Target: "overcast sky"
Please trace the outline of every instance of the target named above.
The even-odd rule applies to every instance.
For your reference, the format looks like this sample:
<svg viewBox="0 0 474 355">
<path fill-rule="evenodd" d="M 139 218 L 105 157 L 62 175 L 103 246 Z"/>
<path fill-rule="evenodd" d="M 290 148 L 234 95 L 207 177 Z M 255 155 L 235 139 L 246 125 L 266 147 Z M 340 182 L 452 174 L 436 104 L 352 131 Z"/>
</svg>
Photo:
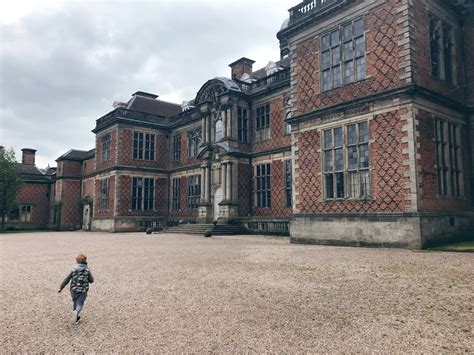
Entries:
<svg viewBox="0 0 474 355">
<path fill-rule="evenodd" d="M 198 0 L 192 1 L 138 0 L 79 1 L 17 0 L 0 2 L 0 145 L 15 148 L 17 160 L 21 161 L 21 148 L 27 147 L 37 149 L 36 163 L 39 167 L 54 166 L 56 158 L 70 149 L 88 150 L 94 147 L 94 136 L 92 132 L 96 119 L 111 111 L 113 101 L 127 101 L 132 93 L 139 90 L 157 94 L 161 99 L 177 103 L 194 98 L 200 87 L 208 80 L 217 76 L 231 76 L 228 64 L 243 56 L 256 60 L 254 68 L 264 67 L 269 60 L 279 60 L 279 45 L 276 35 L 282 23 L 288 16 L 287 10 L 301 1 L 295 0 Z"/>
</svg>

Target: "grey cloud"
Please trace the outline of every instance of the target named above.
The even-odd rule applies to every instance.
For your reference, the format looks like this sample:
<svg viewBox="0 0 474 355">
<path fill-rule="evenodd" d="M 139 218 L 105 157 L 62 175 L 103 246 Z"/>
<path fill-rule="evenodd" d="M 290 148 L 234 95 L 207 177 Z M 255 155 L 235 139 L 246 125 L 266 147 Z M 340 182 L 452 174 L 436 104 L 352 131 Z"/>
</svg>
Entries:
<svg viewBox="0 0 474 355">
<path fill-rule="evenodd" d="M 163 96 L 191 100 L 204 82 L 216 76 L 230 75 L 227 64 L 244 55 L 258 60 L 257 65 L 264 66 L 268 60 L 278 59 L 278 43 L 275 35 L 287 14 L 286 10 L 297 2 L 288 0 L 279 2 L 142 2 L 65 2 L 60 10 L 47 14 L 33 13 L 12 25 L 1 25 L 0 69 L 1 79 L 0 86 L 1 144 L 19 149 L 26 146 L 37 148 L 39 164 L 54 163 L 54 159 L 69 149 L 91 149 L 94 144 L 94 136 L 90 131 L 94 126 L 95 120 L 109 111 L 114 100 L 127 100 L 132 92 L 139 90 L 152 92 Z M 267 58 L 254 58 L 252 53 L 269 53 Z"/>
</svg>

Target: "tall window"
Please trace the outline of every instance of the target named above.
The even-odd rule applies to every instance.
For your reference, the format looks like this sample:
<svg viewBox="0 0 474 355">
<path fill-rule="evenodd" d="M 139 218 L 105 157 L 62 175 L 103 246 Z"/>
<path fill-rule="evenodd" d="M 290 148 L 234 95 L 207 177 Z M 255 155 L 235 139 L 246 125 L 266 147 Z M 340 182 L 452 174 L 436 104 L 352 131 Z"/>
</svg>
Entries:
<svg viewBox="0 0 474 355">
<path fill-rule="evenodd" d="M 338 127 L 324 131 L 323 136 L 324 141 L 323 146 L 324 161 L 323 165 L 325 192 L 325 198 L 329 199 L 338 198 L 364 198 L 370 195 L 369 152 L 369 135 L 367 122 L 363 122 L 356 124 L 351 124 L 344 127 Z M 344 142 L 344 134 L 347 138 Z"/>
<path fill-rule="evenodd" d="M 437 17 L 431 14 L 429 18 L 431 64 L 431 73 L 434 78 L 445 81 L 449 84 L 456 85 L 456 75 L 455 68 L 456 68 L 454 32 L 452 27 L 442 21 Z"/>
<path fill-rule="evenodd" d="M 322 50 L 321 57 L 322 81 L 322 91 L 326 91 L 340 86 L 364 79 L 366 75 L 365 50 L 365 28 L 364 19 L 360 18 L 348 24 L 341 26 L 330 33 L 321 37 L 321 46 Z"/>
<path fill-rule="evenodd" d="M 173 136 L 173 161 L 179 161 L 181 158 L 181 135 L 178 133 Z"/>
<path fill-rule="evenodd" d="M 352 198 L 363 198 L 368 196 L 370 191 L 369 176 L 369 145 L 368 122 L 361 122 L 363 123 L 348 125 L 347 128 L 347 150 L 348 170 L 348 196 Z"/>
<path fill-rule="evenodd" d="M 285 206 L 288 207 L 292 207 L 292 164 L 291 160 L 287 160 L 286 162 L 285 160 Z"/>
<path fill-rule="evenodd" d="M 196 157 L 198 152 L 198 149 L 201 143 L 202 136 L 200 128 L 196 130 L 193 130 L 188 132 L 188 156 L 189 158 Z"/>
<path fill-rule="evenodd" d="M 263 208 L 271 208 L 271 164 L 256 165 L 256 206 Z"/>
<path fill-rule="evenodd" d="M 138 160 L 155 160 L 155 135 L 146 133 L 138 132 L 134 132 L 133 158 L 133 159 Z"/>
<path fill-rule="evenodd" d="M 442 196 L 446 196 L 461 197 L 461 192 L 462 160 L 461 153 L 461 142 L 460 129 L 459 125 L 436 119 L 435 123 L 437 168 L 438 186 L 438 193 Z"/>
<path fill-rule="evenodd" d="M 102 162 L 108 161 L 110 158 L 110 146 L 111 138 L 110 133 L 106 134 L 101 137 L 101 144 L 102 154 L 101 159 L 102 157 Z"/>
<path fill-rule="evenodd" d="M 256 122 L 255 141 L 258 142 L 266 140 L 270 138 L 270 106 L 271 105 L 267 104 L 263 106 L 256 109 Z"/>
<path fill-rule="evenodd" d="M 200 201 L 201 193 L 201 175 L 194 175 L 196 176 L 192 176 L 188 177 L 188 186 L 187 207 L 189 209 L 193 209 L 197 208 Z"/>
<path fill-rule="evenodd" d="M 240 107 L 239 106 L 237 110 L 238 124 L 238 141 L 241 142 L 245 142 L 245 143 L 249 142 L 248 131 L 248 110 Z"/>
<path fill-rule="evenodd" d="M 171 206 L 173 211 L 176 211 L 180 209 L 180 178 L 173 178 L 172 181 L 172 206 Z"/>
<path fill-rule="evenodd" d="M 108 210 L 109 208 L 109 178 L 105 178 L 100 180 L 100 190 L 99 205 L 99 209 L 103 211 Z"/>
<path fill-rule="evenodd" d="M 215 141 L 217 142 L 222 140 L 223 136 L 223 127 L 222 120 L 220 116 L 218 116 L 215 122 Z"/>
<path fill-rule="evenodd" d="M 132 210 L 149 211 L 154 210 L 154 197 L 155 181 L 153 178 L 149 178 L 133 177 L 132 186 Z"/>
<path fill-rule="evenodd" d="M 285 118 L 285 132 L 283 132 L 287 135 L 291 134 L 291 124 L 286 121 L 292 117 L 291 104 L 291 98 L 286 98 L 284 102 Z"/>
</svg>

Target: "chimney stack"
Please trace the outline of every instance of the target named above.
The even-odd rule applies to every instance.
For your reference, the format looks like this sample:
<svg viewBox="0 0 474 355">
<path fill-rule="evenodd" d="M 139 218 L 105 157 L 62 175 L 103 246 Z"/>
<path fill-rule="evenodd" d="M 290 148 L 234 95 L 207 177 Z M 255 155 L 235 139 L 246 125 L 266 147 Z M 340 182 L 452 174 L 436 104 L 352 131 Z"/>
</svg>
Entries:
<svg viewBox="0 0 474 355">
<path fill-rule="evenodd" d="M 243 57 L 238 60 L 228 65 L 231 67 L 231 78 L 234 79 L 240 80 L 240 79 L 244 73 L 245 74 L 251 75 L 252 73 L 252 66 L 256 62 L 252 60 L 245 57 Z"/>
<path fill-rule="evenodd" d="M 27 148 L 23 148 L 22 151 L 22 164 L 35 165 L 35 155 L 36 151 L 35 149 Z"/>
</svg>

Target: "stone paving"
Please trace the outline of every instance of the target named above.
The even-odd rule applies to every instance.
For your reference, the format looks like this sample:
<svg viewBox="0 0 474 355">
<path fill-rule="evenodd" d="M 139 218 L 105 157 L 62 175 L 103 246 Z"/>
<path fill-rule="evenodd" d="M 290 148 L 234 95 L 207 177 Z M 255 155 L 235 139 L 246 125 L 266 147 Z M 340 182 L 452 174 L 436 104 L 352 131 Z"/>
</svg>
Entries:
<svg viewBox="0 0 474 355">
<path fill-rule="evenodd" d="M 116 234 L 75 232 L 63 233 L 45 233 L 0 234 L 1 307 L 0 328 L 0 352 L 184 352 L 201 353 L 244 352 L 259 353 L 266 352 L 413 352 L 444 353 L 473 352 L 474 254 L 298 245 L 289 244 L 287 238 L 243 236 L 206 238 L 198 236 L 162 234 Z M 80 325 L 69 325 L 71 303 L 68 290 L 57 293 L 58 286 L 69 271 L 78 252 L 86 253 L 96 281 L 91 287 Z"/>
</svg>

